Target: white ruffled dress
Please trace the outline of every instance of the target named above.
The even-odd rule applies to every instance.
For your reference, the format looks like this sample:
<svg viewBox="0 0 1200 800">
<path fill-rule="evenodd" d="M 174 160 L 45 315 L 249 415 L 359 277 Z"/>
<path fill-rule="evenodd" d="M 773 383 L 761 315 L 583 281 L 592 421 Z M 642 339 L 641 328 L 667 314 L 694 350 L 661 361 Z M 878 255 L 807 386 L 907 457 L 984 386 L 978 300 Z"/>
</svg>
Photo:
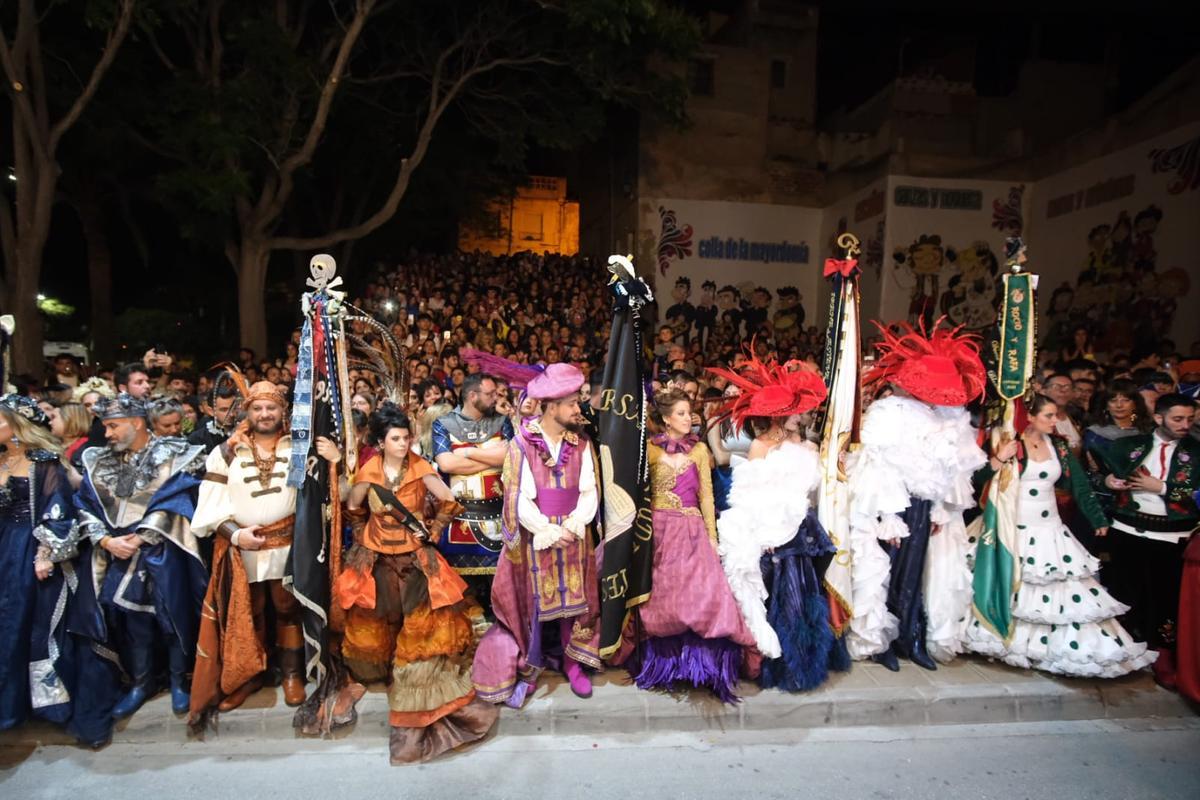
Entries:
<svg viewBox="0 0 1200 800">
<path fill-rule="evenodd" d="M 1061 675 L 1108 678 L 1119 676 L 1153 663 L 1157 654 L 1134 640 L 1115 618 L 1127 612 L 1128 607 L 1112 598 L 1096 578 L 1101 565 L 1072 534 L 1059 515 L 1054 486 L 1063 471 L 1055 455 L 1045 462 L 1028 461 L 1021 476 L 1016 515 L 1020 546 L 1021 583 L 1011 612 L 1016 626 L 1009 646 L 975 620 L 968 628 L 968 648 L 1021 668 L 1033 668 Z"/>
<path fill-rule="evenodd" d="M 968 557 L 970 548 L 961 513 L 976 504 L 970 478 L 988 459 L 979 445 L 965 408 L 931 406 L 910 397 L 892 396 L 872 403 L 864 417 L 860 448 L 849 456 L 847 463 L 850 493 L 853 614 L 846 643 L 852 659 L 861 660 L 885 651 L 897 634 L 898 621 L 886 608 L 891 562 L 879 542 L 908 536 L 909 532 L 901 516 L 915 497 L 932 501 L 931 520 L 940 530 L 930 537 L 922 580 L 927 622 L 926 646 L 933 657 L 945 663 L 964 650 L 964 629 L 971 610 L 972 585 Z"/>
<path fill-rule="evenodd" d="M 767 620 L 766 602 L 768 595 L 760 565 L 761 555 L 769 549 L 783 546 L 792 541 L 808 513 L 811 495 L 819 480 L 817 451 L 809 445 L 785 442 L 761 459 L 747 460 L 735 457 L 729 506 L 718 518 L 719 551 L 726 576 L 746 622 L 754 637 L 759 651 L 768 658 L 777 658 L 783 653 L 778 636 Z"/>
</svg>

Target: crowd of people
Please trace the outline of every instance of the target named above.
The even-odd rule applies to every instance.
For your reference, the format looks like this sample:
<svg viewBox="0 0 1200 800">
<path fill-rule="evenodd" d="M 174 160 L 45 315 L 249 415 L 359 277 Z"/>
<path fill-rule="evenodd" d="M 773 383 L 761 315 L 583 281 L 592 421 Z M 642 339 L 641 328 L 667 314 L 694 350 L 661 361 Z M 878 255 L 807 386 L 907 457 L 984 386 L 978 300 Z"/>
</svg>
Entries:
<svg viewBox="0 0 1200 800">
<path fill-rule="evenodd" d="M 1185 360 L 1171 342 L 1139 343 L 1132 353 L 1095 354 L 1086 328 L 1065 349 L 1042 353 L 1014 438 L 996 438 L 983 428 L 987 376 L 975 339 L 959 331 L 891 325 L 866 342 L 861 442 L 841 459 L 850 510 L 847 531 L 827 530 L 818 513 L 820 418 L 830 399 L 820 373 L 824 334 L 806 327 L 798 292 L 755 289 L 744 304 L 736 287 L 706 285 L 696 306 L 685 278 L 675 284 L 671 307 L 642 313 L 666 323 L 646 330 L 645 363 L 652 398 L 647 432 L 654 548 L 652 594 L 630 619 L 618 650 L 600 653 L 597 560 L 600 384 L 612 325 L 612 303 L 602 267 L 586 258 L 525 255 L 410 256 L 400 268 L 375 268 L 354 300 L 349 330 L 369 347 L 388 335 L 406 354 L 391 376 L 362 361 L 349 370 L 355 446 L 319 438 L 315 451 L 339 468 L 346 551 L 334 590 L 339 657 L 356 682 L 387 682 L 393 762 L 423 761 L 487 735 L 502 704 L 521 709 L 546 669 L 562 670 L 573 693 L 588 698 L 595 670 L 621 666 L 641 689 L 707 688 L 723 701 L 737 703 L 740 679 L 801 692 L 866 658 L 898 670 L 902 658 L 929 670 L 968 652 L 1058 674 L 1107 678 L 1150 667 L 1160 683 L 1200 699 L 1194 591 L 1183 577 L 1185 562 L 1200 570 L 1196 407 L 1200 360 Z M 0 730 L 36 717 L 56 722 L 93 747 L 163 687 L 196 732 L 276 679 L 289 706 L 305 703 L 308 668 L 298 599 L 288 583 L 297 495 L 287 476 L 293 457 L 288 412 L 304 369 L 298 330 L 272 359 L 244 349 L 230 363 L 199 371 L 175 355 L 149 350 L 140 361 L 90 375 L 68 354 L 52 359 L 45 377 L 14 376 L 0 406 L 0 576 L 7 588 L 0 621 Z M 1016 496 L 1015 593 L 1003 592 L 1012 629 L 999 632 L 973 614 L 972 573 L 986 505 L 998 486 Z"/>
</svg>

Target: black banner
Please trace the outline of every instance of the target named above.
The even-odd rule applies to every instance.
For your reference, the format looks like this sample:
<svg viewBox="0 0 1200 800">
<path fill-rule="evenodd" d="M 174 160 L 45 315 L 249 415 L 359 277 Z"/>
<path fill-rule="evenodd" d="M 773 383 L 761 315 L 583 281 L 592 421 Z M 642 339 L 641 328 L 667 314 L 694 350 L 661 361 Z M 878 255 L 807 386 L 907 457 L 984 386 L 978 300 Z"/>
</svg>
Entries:
<svg viewBox="0 0 1200 800">
<path fill-rule="evenodd" d="M 611 337 L 602 383 L 602 393 L 598 408 L 598 454 L 600 462 L 603 505 L 603 544 L 600 577 L 601 613 L 600 653 L 603 658 L 618 650 L 629 613 L 650 598 L 653 548 L 646 440 L 647 401 L 640 310 L 650 292 L 637 276 L 620 275 L 610 286 L 615 298 Z"/>
<path fill-rule="evenodd" d="M 302 367 L 311 367 L 311 383 L 298 379 L 293 416 L 293 461 L 304 465 L 303 482 L 297 489 L 296 511 L 293 538 L 284 580 L 301 604 L 301 618 L 305 643 L 305 669 L 308 680 L 319 685 L 326 680 L 329 664 L 328 631 L 331 594 L 330 562 L 332 542 L 324 508 L 329 501 L 330 479 L 330 463 L 316 454 L 315 441 L 322 436 L 341 441 L 333 404 L 338 396 L 336 374 L 329 374 L 335 365 L 334 346 L 329 318 L 324 313 L 324 302 L 319 302 L 304 327 L 301 354 Z M 296 451 L 298 446 L 306 451 L 302 462 Z M 296 423 L 307 428 L 307 435 L 303 434 Z"/>
</svg>

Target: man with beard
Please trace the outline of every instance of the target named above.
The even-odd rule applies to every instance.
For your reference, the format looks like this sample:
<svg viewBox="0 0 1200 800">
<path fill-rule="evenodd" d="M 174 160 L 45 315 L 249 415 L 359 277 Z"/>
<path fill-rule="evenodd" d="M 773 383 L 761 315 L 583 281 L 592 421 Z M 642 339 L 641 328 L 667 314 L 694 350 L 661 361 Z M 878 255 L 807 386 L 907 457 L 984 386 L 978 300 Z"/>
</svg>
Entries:
<svg viewBox="0 0 1200 800">
<path fill-rule="evenodd" d="M 188 438 L 189 443 L 204 446 L 206 456 L 215 448 L 227 440 L 236 427 L 240 396 L 235 386 L 227 382 L 217 381 L 212 389 L 210 401 L 202 408 L 207 414 L 205 422 L 196 429 Z"/>
<path fill-rule="evenodd" d="M 502 503 L 501 467 L 506 453 L 505 444 L 514 436 L 510 418 L 495 412 L 498 392 L 496 379 L 482 371 L 465 376 L 462 386 L 460 407 L 436 420 L 432 427 L 433 454 L 439 470 L 447 476 L 451 490 L 463 509 L 437 542 L 440 551 L 459 574 L 464 576 L 479 602 L 486 607 L 488 592 L 502 545 L 500 522 Z"/>
<path fill-rule="evenodd" d="M 1176 683 L 1174 654 L 1185 544 L 1200 522 L 1195 496 L 1200 487 L 1200 444 L 1188 435 L 1196 415 L 1195 402 L 1182 394 L 1165 394 L 1158 398 L 1153 411 L 1157 428 L 1153 433 L 1119 439 L 1110 447 L 1106 486 L 1116 493 L 1111 542 L 1110 585 L 1115 598 L 1131 607 L 1123 621 L 1137 640 L 1144 640 L 1160 654 L 1154 665 L 1156 680 L 1172 689 Z"/>
<path fill-rule="evenodd" d="M 186 674 L 193 652 L 206 576 L 189 520 L 194 513 L 196 488 L 203 465 L 203 450 L 177 437 L 154 437 L 149 429 L 145 402 L 122 392 L 114 399 L 101 399 L 94 408 L 104 427 L 107 446 L 87 450 L 83 455 L 84 477 L 76 497 L 80 526 L 92 544 L 92 557 L 85 566 L 93 575 L 79 581 L 97 587 L 98 608 L 87 635 L 100 647 L 95 651 L 113 660 L 118 651 L 120 665 L 133 683 L 112 709 L 115 720 L 130 716 L 158 691 L 160 652 L 165 649 L 173 711 L 183 714 L 189 703 Z"/>
<path fill-rule="evenodd" d="M 118 394 L 125 394 L 134 399 L 148 403 L 153 386 L 148 375 L 148 368 L 143 362 L 134 362 L 118 367 L 113 374 L 113 381 Z M 83 449 L 95 447 L 104 447 L 106 443 L 106 431 L 101 419 L 97 417 L 89 430 L 88 440 Z"/>
<path fill-rule="evenodd" d="M 247 413 L 230 438 L 209 454 L 194 521 L 199 536 L 215 536 L 212 570 L 200 632 L 197 662 L 193 679 L 190 725 L 201 728 L 214 707 L 222 711 L 234 710 L 262 686 L 268 662 L 268 605 L 273 620 L 284 699 L 289 706 L 298 706 L 305 700 L 304 647 L 297 599 L 282 582 L 291 546 L 296 506 L 296 490 L 285 481 L 292 446 L 286 421 L 287 402 L 274 385 L 264 381 L 249 386 L 242 400 Z M 322 439 L 318 452 L 333 446 Z"/>
<path fill-rule="evenodd" d="M 575 366 L 554 363 L 528 383 L 527 396 L 544 402 L 541 418 L 525 420 L 508 446 L 504 464 L 503 534 L 505 547 L 492 588 L 493 608 L 497 621 L 479 643 L 472 676 L 479 698 L 519 709 L 547 665 L 560 665 L 577 697 L 591 697 L 592 686 L 583 666 L 599 668 L 598 641 L 599 596 L 591 528 L 598 506 L 597 476 L 590 440 L 582 433 L 583 421 L 578 401 L 584 376 Z M 556 632 L 559 646 L 551 648 L 548 641 Z"/>
</svg>

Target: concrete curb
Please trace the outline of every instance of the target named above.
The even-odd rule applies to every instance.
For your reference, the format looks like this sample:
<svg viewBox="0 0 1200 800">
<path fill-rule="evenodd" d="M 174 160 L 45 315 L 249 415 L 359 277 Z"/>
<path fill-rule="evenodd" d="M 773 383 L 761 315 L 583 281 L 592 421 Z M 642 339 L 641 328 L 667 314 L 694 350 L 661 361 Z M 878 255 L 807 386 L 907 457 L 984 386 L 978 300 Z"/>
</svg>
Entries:
<svg viewBox="0 0 1200 800">
<path fill-rule="evenodd" d="M 765 731 L 829 727 L 949 725 L 1108 719 L 1196 717 L 1196 710 L 1182 697 L 1157 687 L 1145 672 L 1110 681 L 1060 679 L 965 657 L 932 673 L 907 664 L 896 674 L 873 664 L 857 664 L 850 673 L 835 675 L 815 692 L 790 694 L 743 684 L 743 702 L 726 707 L 703 691 L 671 695 L 636 690 L 621 671 L 612 670 L 596 678 L 593 697 L 585 701 L 575 697 L 561 678 L 546 678 L 535 695 L 520 712 L 504 708 L 494 735 L 621 735 L 645 733 L 708 731 Z M 223 739 L 294 738 L 293 710 L 284 704 L 277 688 L 267 688 L 252 697 L 242 709 L 220 716 L 217 731 L 206 733 L 205 742 Z M 168 697 L 160 695 L 115 730 L 114 743 L 188 743 L 184 722 L 170 713 Z M 338 734 L 338 740 L 370 740 L 373 746 L 387 737 L 387 698 L 382 686 L 373 686 L 358 705 L 359 721 L 353 729 Z M 49 724 L 34 723 L 0 734 L 0 748 L 73 744 L 71 738 Z"/>
</svg>

